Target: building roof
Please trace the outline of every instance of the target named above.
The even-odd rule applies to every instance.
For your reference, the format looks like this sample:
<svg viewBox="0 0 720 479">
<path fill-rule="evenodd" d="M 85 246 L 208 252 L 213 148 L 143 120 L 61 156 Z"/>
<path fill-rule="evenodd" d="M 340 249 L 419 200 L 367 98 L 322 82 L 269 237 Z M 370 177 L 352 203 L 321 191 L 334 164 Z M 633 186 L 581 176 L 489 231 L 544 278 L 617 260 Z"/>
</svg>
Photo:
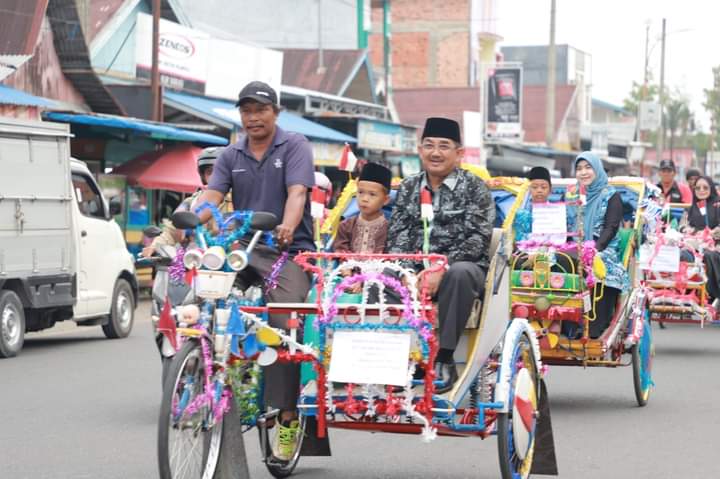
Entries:
<svg viewBox="0 0 720 479">
<path fill-rule="evenodd" d="M 49 108 L 57 107 L 57 103 L 52 100 L 32 95 L 22 91 L 2 85 L 0 85 L 0 104 L 7 104 L 21 106 L 29 106 Z"/>
<path fill-rule="evenodd" d="M 593 108 L 600 108 L 614 112 L 619 114 L 624 115 L 632 116 L 634 114 L 621 106 L 617 105 L 595 98 L 592 98 L 592 104 Z"/>
<path fill-rule="evenodd" d="M 107 25 L 124 5 L 134 6 L 143 0 L 93 0 L 88 2 L 89 6 L 89 21 L 87 34 L 88 42 L 91 42 L 100 31 Z M 188 25 L 188 22 L 182 9 L 177 0 L 161 0 L 161 17 L 180 24 Z"/>
<path fill-rule="evenodd" d="M 33 53 L 42 24 L 48 0 L 3 0 L 2 5 L 2 12 L 0 16 L 0 54 L 29 55 Z"/>
<path fill-rule="evenodd" d="M 423 126 L 427 117 L 446 117 L 454 120 L 461 124 L 463 119 L 463 111 L 480 111 L 480 92 L 479 88 L 469 87 L 443 88 L 434 87 L 432 88 L 420 88 L 398 89 L 393 90 L 393 100 L 401 122 L 406 124 Z"/>
<path fill-rule="evenodd" d="M 545 86 L 535 85 L 527 85 L 523 87 L 522 112 L 522 126 L 525 133 L 524 137 L 524 141 L 529 142 L 545 142 L 545 134 L 546 94 L 547 89 Z M 571 105 L 576 87 L 575 85 L 557 85 L 555 96 L 555 132 L 557 133 Z"/>
<path fill-rule="evenodd" d="M 166 123 L 152 122 L 133 118 L 110 115 L 90 114 L 75 114 L 56 112 L 47 112 L 42 116 L 47 120 L 64 123 L 113 130 L 127 130 L 132 131 L 134 135 L 147 137 L 156 140 L 163 140 L 198 143 L 204 145 L 223 146 L 228 144 L 228 140 L 218 136 L 179 128 Z"/>
<path fill-rule="evenodd" d="M 317 49 L 284 49 L 282 83 L 284 84 L 337 95 L 342 95 L 348 86 L 364 63 L 367 55 L 364 50 L 323 50 L 323 64 L 325 68 L 325 72 L 318 72 L 319 54 Z"/>
</svg>

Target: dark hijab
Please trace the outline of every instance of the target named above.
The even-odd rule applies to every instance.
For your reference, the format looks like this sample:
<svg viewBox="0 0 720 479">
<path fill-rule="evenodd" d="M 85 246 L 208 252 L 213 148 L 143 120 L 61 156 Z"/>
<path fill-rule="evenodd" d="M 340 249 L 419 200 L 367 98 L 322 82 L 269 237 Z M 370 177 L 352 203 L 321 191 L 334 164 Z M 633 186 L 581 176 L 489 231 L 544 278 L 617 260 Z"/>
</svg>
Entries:
<svg viewBox="0 0 720 479">
<path fill-rule="evenodd" d="M 714 182 L 708 176 L 700 176 L 695 183 L 696 189 L 698 184 L 702 182 L 706 183 L 710 189 L 710 194 L 706 201 L 706 214 L 702 213 L 698 204 L 698 199 L 695 191 L 693 191 L 693 203 L 689 211 L 688 220 L 690 226 L 696 229 L 704 229 L 706 226 L 712 229 L 720 225 L 720 199 L 715 189 Z"/>
</svg>

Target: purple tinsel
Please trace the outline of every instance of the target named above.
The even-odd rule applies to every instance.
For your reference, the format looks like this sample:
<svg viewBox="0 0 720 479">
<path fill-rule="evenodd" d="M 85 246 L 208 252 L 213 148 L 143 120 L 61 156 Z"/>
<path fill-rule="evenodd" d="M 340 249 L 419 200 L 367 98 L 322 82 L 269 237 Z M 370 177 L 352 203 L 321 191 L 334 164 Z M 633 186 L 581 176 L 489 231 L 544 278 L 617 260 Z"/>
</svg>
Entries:
<svg viewBox="0 0 720 479">
<path fill-rule="evenodd" d="M 424 324 L 422 319 L 414 314 L 412 306 L 412 301 L 409 290 L 398 280 L 390 276 L 379 273 L 368 273 L 366 274 L 357 274 L 344 278 L 335 288 L 332 295 L 327 312 L 317 318 L 317 324 L 328 324 L 337 314 L 337 302 L 340 296 L 344 293 L 346 289 L 356 284 L 371 281 L 378 281 L 393 289 L 399 294 L 404 305 L 403 316 L 411 327 L 418 329 L 423 338 L 427 341 L 433 335 L 428 325 Z"/>
<path fill-rule="evenodd" d="M 274 289 L 278 286 L 278 281 L 279 275 L 282 269 L 287 262 L 290 254 L 286 251 L 284 251 L 273 264 L 270 271 L 268 275 L 265 279 L 265 284 L 267 292 Z"/>
<path fill-rule="evenodd" d="M 171 264 L 168 268 L 168 273 L 171 280 L 175 282 L 183 282 L 185 274 L 185 268 L 183 262 L 183 258 L 185 253 L 185 249 L 181 246 L 177 246 L 176 255 Z"/>
</svg>

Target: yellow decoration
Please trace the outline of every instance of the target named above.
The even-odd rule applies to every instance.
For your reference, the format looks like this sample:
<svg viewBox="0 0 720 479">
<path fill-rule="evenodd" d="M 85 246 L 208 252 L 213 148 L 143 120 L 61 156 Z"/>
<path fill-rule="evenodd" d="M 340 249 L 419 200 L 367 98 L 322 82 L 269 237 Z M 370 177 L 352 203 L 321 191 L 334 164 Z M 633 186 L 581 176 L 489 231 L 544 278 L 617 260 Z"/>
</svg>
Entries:
<svg viewBox="0 0 720 479">
<path fill-rule="evenodd" d="M 258 340 L 264 344 L 270 346 L 275 346 L 280 345 L 282 341 L 279 335 L 271 329 L 265 327 L 258 330 L 256 334 Z"/>
<path fill-rule="evenodd" d="M 421 361 L 422 360 L 422 356 L 420 352 L 418 351 L 412 351 L 410 355 L 411 360 L 415 361 L 417 363 Z"/>
<path fill-rule="evenodd" d="M 607 273 L 607 269 L 605 264 L 599 254 L 595 254 L 593 261 L 593 273 L 597 279 L 601 280 L 605 279 Z"/>
</svg>

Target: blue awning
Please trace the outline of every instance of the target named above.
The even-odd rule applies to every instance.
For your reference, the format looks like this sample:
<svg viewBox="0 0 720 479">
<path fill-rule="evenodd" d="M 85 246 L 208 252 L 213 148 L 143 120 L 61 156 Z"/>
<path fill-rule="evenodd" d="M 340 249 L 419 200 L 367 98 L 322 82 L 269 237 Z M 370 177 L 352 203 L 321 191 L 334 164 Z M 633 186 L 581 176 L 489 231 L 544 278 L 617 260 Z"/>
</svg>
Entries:
<svg viewBox="0 0 720 479">
<path fill-rule="evenodd" d="M 242 127 L 240 116 L 238 109 L 232 102 L 174 92 L 164 92 L 164 102 L 171 107 L 186 112 L 210 122 L 227 128 Z M 299 115 L 290 112 L 282 111 L 279 115 L 277 123 L 279 127 L 285 130 L 302 134 L 308 138 L 333 143 L 356 143 L 357 139 L 351 136 L 306 119 Z"/>
<path fill-rule="evenodd" d="M 54 112 L 46 112 L 43 116 L 46 120 L 81 125 L 123 130 L 130 130 L 137 134 L 157 140 L 165 140 L 191 142 L 206 145 L 223 146 L 228 144 L 228 140 L 219 136 L 188 130 L 165 124 L 157 123 L 131 118 L 108 115 L 92 114 L 77 114 Z"/>
<path fill-rule="evenodd" d="M 53 108 L 58 105 L 52 100 L 30 94 L 4 85 L 0 85 L 0 104 L 6 104 L 22 106 L 28 106 L 49 108 Z"/>
</svg>

